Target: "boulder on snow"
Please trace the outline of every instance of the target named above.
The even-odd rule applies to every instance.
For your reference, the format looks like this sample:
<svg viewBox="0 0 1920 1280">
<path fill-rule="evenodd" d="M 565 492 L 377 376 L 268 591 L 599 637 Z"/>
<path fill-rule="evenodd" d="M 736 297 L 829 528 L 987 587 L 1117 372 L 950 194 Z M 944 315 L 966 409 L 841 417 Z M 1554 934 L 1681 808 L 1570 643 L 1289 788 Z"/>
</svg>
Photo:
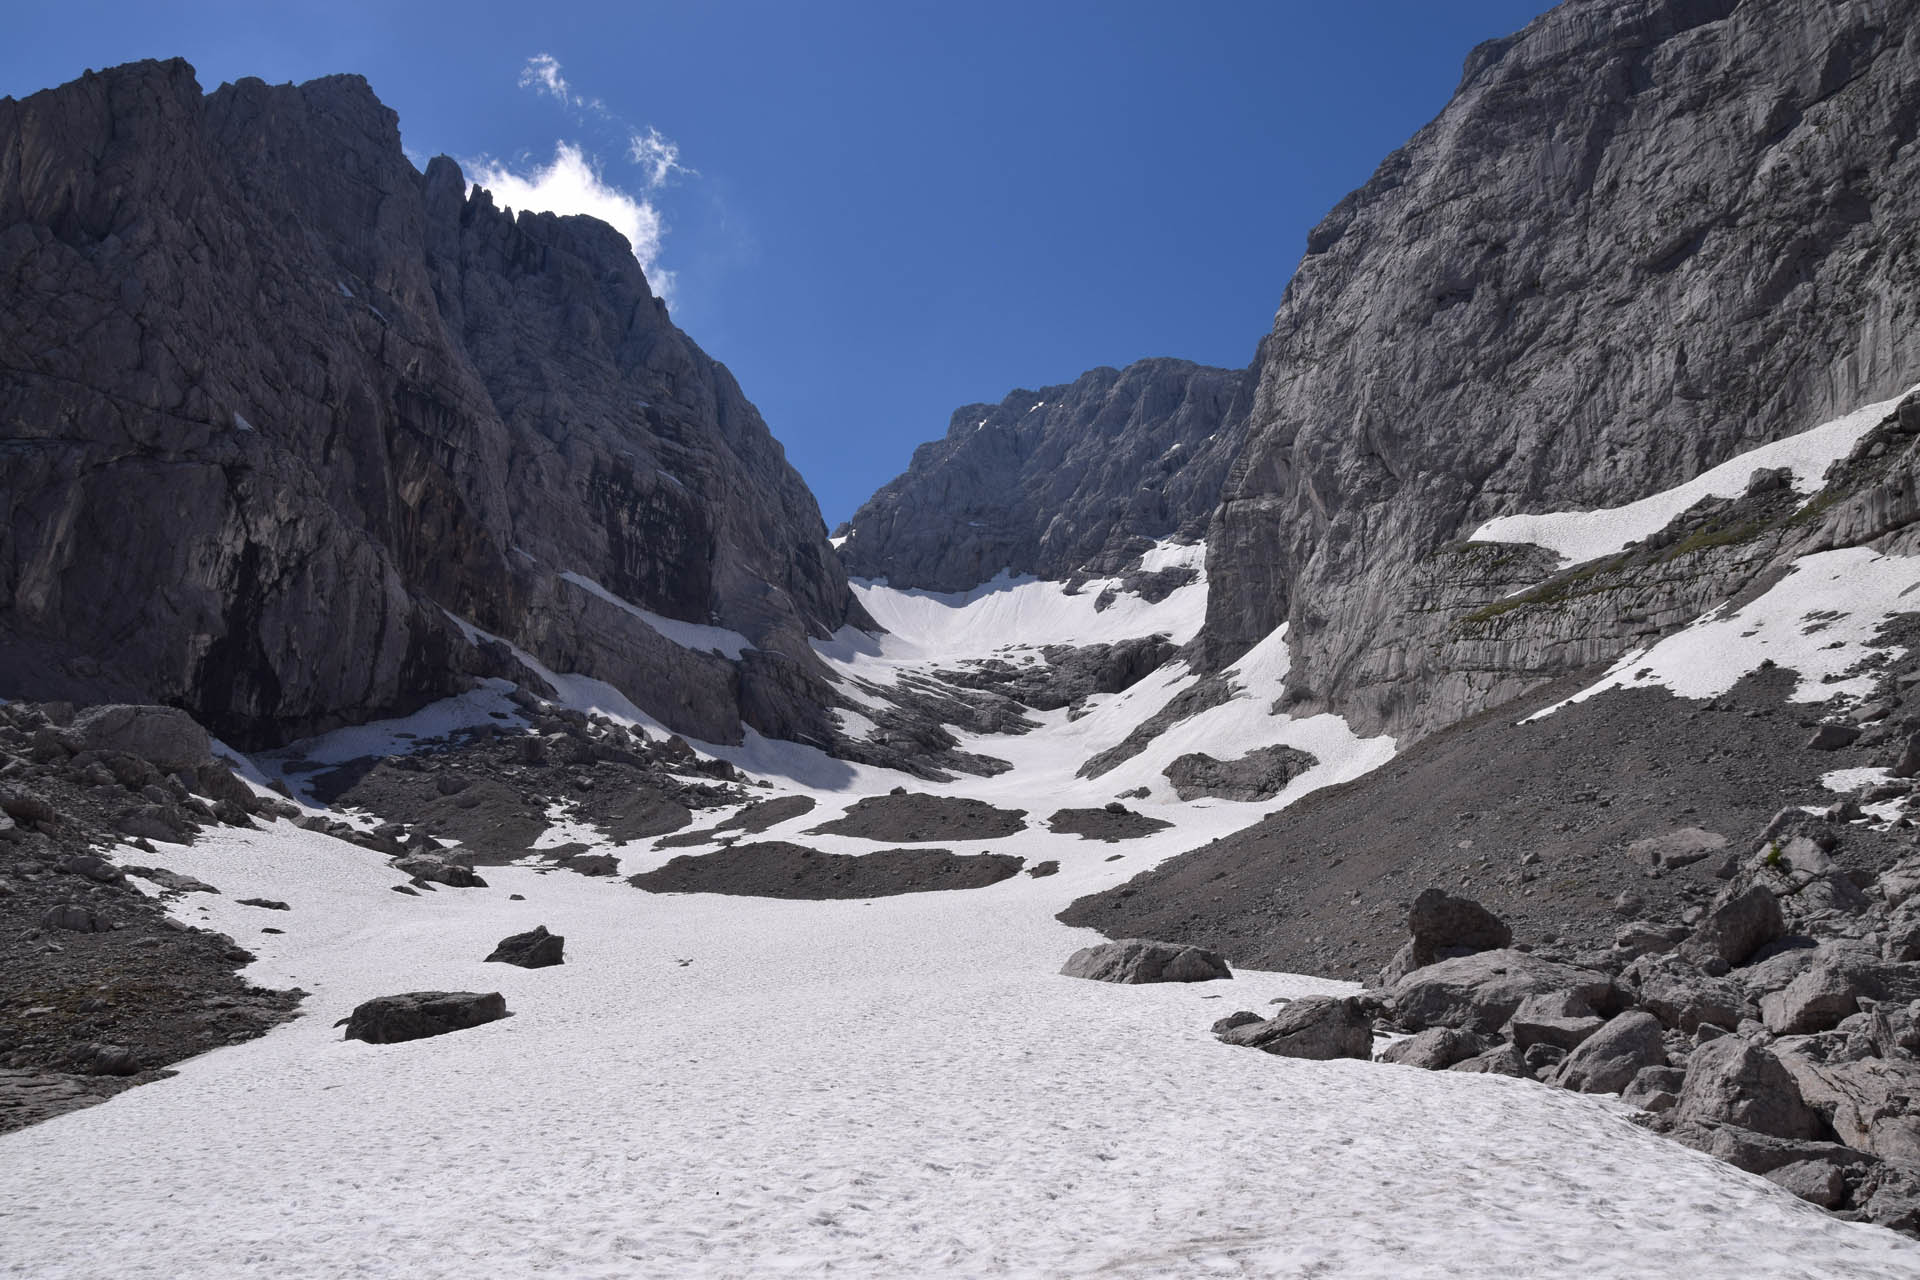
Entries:
<svg viewBox="0 0 1920 1280">
<path fill-rule="evenodd" d="M 142 758 L 164 772 L 192 769 L 211 758 L 211 741 L 205 730 L 184 712 L 172 707 L 119 704 L 92 706 L 78 713 L 66 734 L 77 751 L 121 752 Z"/>
<path fill-rule="evenodd" d="M 487 887 L 487 882 L 469 867 L 425 854 L 413 854 L 396 859 L 393 863 L 394 868 L 414 879 L 458 888 Z"/>
<path fill-rule="evenodd" d="M 376 997 L 357 1006 L 346 1022 L 345 1038 L 379 1044 L 409 1041 L 482 1025 L 509 1016 L 501 992 L 490 993 L 426 991 Z"/>
<path fill-rule="evenodd" d="M 1462 1060 L 1450 1066 L 1447 1070 L 1465 1073 L 1494 1074 L 1523 1079 L 1533 1079 L 1533 1074 L 1519 1051 L 1510 1044 L 1500 1044 L 1480 1054 Z"/>
<path fill-rule="evenodd" d="M 1292 1001 L 1277 1014 L 1265 1020 L 1228 1029 L 1218 1035 L 1224 1043 L 1258 1049 L 1279 1056 L 1325 1061 L 1337 1058 L 1367 1059 L 1371 1057 L 1372 1023 L 1358 1000 L 1351 997 L 1310 996 Z"/>
<path fill-rule="evenodd" d="M 1781 1138 L 1814 1139 L 1823 1136 L 1825 1125 L 1817 1112 L 1807 1105 L 1792 1074 L 1772 1052 L 1739 1036 L 1730 1035 L 1708 1042 L 1693 1051 L 1675 1115 L 1676 1120 L 1732 1125 Z"/>
<path fill-rule="evenodd" d="M 1657 1017 L 1636 1009 L 1613 1018 L 1578 1045 L 1563 1062 L 1553 1082 L 1571 1090 L 1592 1093 L 1621 1093 L 1643 1068 L 1666 1065 L 1663 1030 Z"/>
<path fill-rule="evenodd" d="M 1508 1022 L 1528 995 L 1563 993 L 1582 997 L 1595 1012 L 1606 1016 L 1619 1008 L 1619 992 L 1606 974 L 1546 960 L 1514 950 L 1493 950 L 1447 959 L 1412 971 L 1393 985 L 1386 997 L 1398 1022 L 1413 1030 L 1444 1025 L 1492 1034 Z"/>
<path fill-rule="evenodd" d="M 563 964 L 564 937 L 550 933 L 543 924 L 531 931 L 505 937 L 499 942 L 493 952 L 486 957 L 486 962 L 502 962 L 530 969 Z"/>
<path fill-rule="evenodd" d="M 1224 960 L 1214 952 L 1195 946 L 1142 939 L 1123 939 L 1082 948 L 1071 955 L 1060 970 L 1064 976 L 1124 984 L 1138 984 L 1162 982 L 1192 982 L 1231 978 L 1232 974 Z"/>
<path fill-rule="evenodd" d="M 606 854 L 577 854 L 560 860 L 560 865 L 571 871 L 591 877 L 611 876 L 618 875 L 619 863 L 616 857 Z"/>
</svg>

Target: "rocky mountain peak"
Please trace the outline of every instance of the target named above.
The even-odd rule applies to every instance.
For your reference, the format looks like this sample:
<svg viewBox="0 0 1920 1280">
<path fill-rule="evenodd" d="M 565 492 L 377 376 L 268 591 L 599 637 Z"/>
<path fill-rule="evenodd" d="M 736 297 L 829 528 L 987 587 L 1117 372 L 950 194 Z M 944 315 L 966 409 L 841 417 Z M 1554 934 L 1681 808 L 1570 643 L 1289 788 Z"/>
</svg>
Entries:
<svg viewBox="0 0 1920 1280">
<path fill-rule="evenodd" d="M 842 562 L 855 576 L 885 578 L 894 586 L 963 591 L 1003 570 L 1052 578 L 1119 571 L 1159 538 L 1199 535 L 1240 440 L 1251 388 L 1247 374 L 1174 359 L 1147 359 L 1120 369 L 1096 367 L 1069 384 L 1011 392 L 997 404 L 972 404 L 955 410 L 944 436 L 916 448 L 909 470 L 876 493 L 838 532 Z"/>
<path fill-rule="evenodd" d="M 249 78 L 202 96 L 190 66 L 179 60 L 116 67 L 0 108 L 0 263 L 13 285 L 0 328 L 0 411 L 14 458 L 0 482 L 8 538 L 0 562 L 0 637 L 9 671 L 43 691 L 177 702 L 232 740 L 251 745 L 416 706 L 514 658 L 474 626 L 558 669 L 600 676 L 678 729 L 724 742 L 744 718 L 769 732 L 808 733 L 822 715 L 808 639 L 864 618 L 827 543 L 816 504 L 733 377 L 674 327 L 622 236 L 594 219 L 502 210 L 443 156 L 420 175 L 401 152 L 397 118 L 357 75 L 275 86 Z"/>
</svg>

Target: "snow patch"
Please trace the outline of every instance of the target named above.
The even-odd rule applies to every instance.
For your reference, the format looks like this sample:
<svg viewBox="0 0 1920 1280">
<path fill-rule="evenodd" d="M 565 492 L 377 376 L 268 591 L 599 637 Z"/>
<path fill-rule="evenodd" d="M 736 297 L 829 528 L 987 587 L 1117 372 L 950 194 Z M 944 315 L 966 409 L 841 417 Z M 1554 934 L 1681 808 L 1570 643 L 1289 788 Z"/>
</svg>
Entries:
<svg viewBox="0 0 1920 1280">
<path fill-rule="evenodd" d="M 1702 699 L 1724 694 L 1740 679 L 1768 662 L 1796 671 L 1800 678 L 1791 700 L 1822 703 L 1840 695 L 1861 696 L 1875 688 L 1873 674 L 1847 675 L 1875 653 L 1896 656 L 1904 650 L 1874 645 L 1873 638 L 1890 615 L 1920 608 L 1920 558 L 1880 555 L 1862 546 L 1808 555 L 1795 561 L 1789 574 L 1763 595 L 1735 612 L 1721 605 L 1679 632 L 1621 658 L 1596 684 L 1527 718 L 1534 721 L 1609 689 L 1664 687 L 1685 698 Z"/>
<path fill-rule="evenodd" d="M 665 617 L 635 605 L 616 595 L 598 583 L 570 570 L 557 575 L 562 579 L 619 608 L 642 621 L 659 634 L 681 647 L 700 652 L 716 651 L 731 660 L 739 660 L 746 649 L 755 647 L 742 634 L 722 627 L 686 622 Z"/>
<path fill-rule="evenodd" d="M 1205 567 L 1206 543 L 1202 541 L 1183 543 L 1169 539 L 1158 542 L 1141 557 L 1141 569 L 1146 572 L 1155 572 L 1173 568 L 1190 568 L 1203 571 Z"/>
<path fill-rule="evenodd" d="M 1589 511 L 1506 516 L 1491 520 L 1475 531 L 1468 540 L 1476 542 L 1535 544 L 1552 550 L 1569 562 L 1581 563 L 1612 554 L 1654 533 L 1704 497 L 1739 497 L 1756 469 L 1791 468 L 1795 491 L 1804 494 L 1820 487 L 1827 468 L 1849 454 L 1855 443 L 1889 414 L 1918 386 L 1899 396 L 1871 404 L 1798 434 L 1745 452 L 1676 487 L 1620 507 Z"/>
</svg>

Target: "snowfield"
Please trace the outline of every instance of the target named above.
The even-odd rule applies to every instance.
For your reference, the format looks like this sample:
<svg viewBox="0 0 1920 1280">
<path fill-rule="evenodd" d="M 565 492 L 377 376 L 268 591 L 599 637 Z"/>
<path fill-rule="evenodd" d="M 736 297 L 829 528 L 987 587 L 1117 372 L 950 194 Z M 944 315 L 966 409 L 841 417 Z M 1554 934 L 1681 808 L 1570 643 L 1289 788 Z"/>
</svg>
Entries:
<svg viewBox="0 0 1920 1280">
<path fill-rule="evenodd" d="M 1247 971 L 1228 982 L 1127 988 L 1059 977 L 1066 956 L 1099 938 L 1053 918 L 1068 903 L 1392 758 L 1391 738 L 1359 739 L 1339 718 L 1273 715 L 1289 660 L 1279 631 L 1226 672 L 1238 695 L 1169 729 L 1138 755 L 1095 780 L 1076 771 L 1198 680 L 1181 662 L 1023 735 L 962 741 L 1015 765 L 1001 777 L 909 786 L 1028 810 L 1027 831 L 942 846 L 1058 861 L 1059 873 L 963 891 L 820 903 L 649 892 L 533 865 L 485 869 L 491 888 L 393 894 L 399 876 L 380 855 L 281 823 L 266 831 L 216 830 L 163 862 L 222 890 L 178 899 L 175 915 L 230 934 L 258 955 L 250 981 L 310 991 L 302 1017 L 260 1039 L 182 1063 L 179 1076 L 0 1139 L 0 1275 L 29 1277 L 1028 1276 L 1494 1277 L 1573 1271 L 1584 1277 L 1915 1277 L 1920 1245 L 1881 1229 L 1840 1222 L 1765 1181 L 1639 1129 L 1618 1102 L 1507 1079 L 1356 1062 L 1300 1062 L 1218 1044 L 1208 1027 L 1225 1014 L 1348 984 Z M 843 680 L 881 688 L 928 667 L 989 655 L 1020 661 L 1039 644 L 1192 634 L 1205 610 L 1205 577 L 1156 603 L 1010 579 L 955 597 L 859 586 L 886 636 L 844 632 L 818 649 Z M 805 832 L 903 778 L 749 732 L 741 747 L 694 744 L 820 806 L 760 836 L 855 855 L 883 845 Z M 371 996 L 425 989 L 503 991 L 512 1018 L 398 1046 L 342 1041 L 336 1022 Z M 1160 771 L 1189 750 L 1227 759 L 1279 741 L 1311 750 L 1321 761 L 1269 803 L 1177 802 Z M 502 682 L 403 719 L 351 729 L 249 762 L 253 778 L 285 777 L 289 760 L 342 761 L 506 714 L 522 724 Z M 1056 806 L 1097 805 L 1137 785 L 1150 793 L 1130 806 L 1178 825 L 1119 845 L 1052 833 L 1043 822 Z M 1801 611 L 1862 590 L 1854 615 L 1889 606 L 1905 577 L 1871 562 L 1833 562 L 1781 583 Z M 659 736 L 665 730 L 607 685 L 534 665 L 567 702 Z M 501 938 L 538 925 L 566 936 L 566 965 L 531 971 L 481 962 Z M 613 845 L 556 805 L 543 846 L 577 840 L 616 855 L 624 875 L 654 869 L 684 851 Z M 1815 648 L 1768 622 L 1759 631 L 1781 662 Z M 1163 562 L 1201 568 L 1205 550 L 1166 547 Z M 1836 632 L 1864 644 L 1866 623 L 1828 619 Z M 284 914 L 237 905 L 244 896 L 288 902 Z M 1658 648 L 1636 662 L 1669 670 Z"/>
<path fill-rule="evenodd" d="M 1912 1277 L 1920 1248 L 1886 1231 L 1838 1222 L 1765 1182 L 1635 1128 L 1618 1105 L 1522 1082 L 1357 1062 L 1305 1063 L 1217 1045 L 1206 1031 L 1215 1016 L 1339 984 L 1249 972 L 1228 983 L 1124 988 L 1057 977 L 1058 963 L 1089 936 L 1050 920 L 1084 878 L 1018 879 L 984 890 L 826 904 L 645 894 L 620 884 L 518 868 L 488 870 L 494 888 L 402 898 L 382 857 L 282 825 L 169 853 L 174 869 L 218 883 L 223 896 L 186 898 L 185 914 L 231 932 L 262 954 L 250 978 L 311 989 L 306 1016 L 260 1040 L 187 1062 L 180 1077 L 7 1137 L 0 1150 L 0 1273 L 33 1277 L 318 1276 L 1203 1275 L 1410 1277 L 1529 1275 L 1571 1266 L 1584 1275 Z M 374 993 L 434 988 L 502 990 L 515 1017 L 465 1032 L 388 1047 L 341 1041 L 332 1022 Z M 542 923 L 567 936 L 568 964 L 535 972 L 479 962 L 500 936 Z M 276 937 L 235 897 L 280 896 Z"/>
</svg>

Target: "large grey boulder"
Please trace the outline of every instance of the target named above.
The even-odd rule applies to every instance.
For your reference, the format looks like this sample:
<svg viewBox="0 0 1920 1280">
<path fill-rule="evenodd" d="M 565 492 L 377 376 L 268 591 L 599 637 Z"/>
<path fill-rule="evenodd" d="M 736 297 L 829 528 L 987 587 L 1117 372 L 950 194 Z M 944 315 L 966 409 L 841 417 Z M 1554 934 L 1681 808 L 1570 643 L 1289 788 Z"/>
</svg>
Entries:
<svg viewBox="0 0 1920 1280">
<path fill-rule="evenodd" d="M 1665 1028 L 1692 1034 L 1704 1023 L 1731 1031 L 1754 1010 L 1739 985 L 1727 979 L 1710 977 L 1673 955 L 1648 955 L 1637 960 L 1622 973 L 1622 980 L 1630 986 L 1635 1004 L 1657 1017 Z"/>
<path fill-rule="evenodd" d="M 1421 966 L 1445 958 L 1508 947 L 1512 941 L 1512 930 L 1505 922 L 1477 902 L 1430 887 L 1417 896 L 1409 909 L 1407 925 L 1413 944 L 1412 959 Z"/>
<path fill-rule="evenodd" d="M 90 706 L 77 714 L 67 733 L 79 751 L 122 752 L 144 759 L 163 772 L 190 771 L 211 760 L 211 742 L 206 730 L 185 712 L 172 707 L 120 704 Z"/>
<path fill-rule="evenodd" d="M 1377 1056 L 1378 1061 L 1433 1070 L 1442 1070 L 1483 1052 L 1487 1047 L 1484 1039 L 1475 1033 L 1448 1027 L 1433 1027 L 1394 1042 L 1381 1050 Z"/>
<path fill-rule="evenodd" d="M 1792 1077 L 1802 1099 L 1826 1121 L 1840 1141 L 1850 1147 L 1885 1158 L 1920 1163 L 1920 1062 L 1905 1054 L 1892 1058 L 1869 1057 L 1852 1060 L 1822 1060 L 1784 1045 L 1777 1057 Z"/>
<path fill-rule="evenodd" d="M 1064 976 L 1124 984 L 1171 982 L 1192 982 L 1231 978 L 1232 974 L 1225 961 L 1214 952 L 1196 946 L 1139 939 L 1126 939 L 1089 946 L 1073 953 L 1060 970 Z"/>
<path fill-rule="evenodd" d="M 1400 1024 L 1416 1030 L 1434 1026 L 1449 1026 L 1487 1033 L 1497 1032 L 1511 1018 L 1528 996 L 1565 993 L 1582 999 L 1597 1012 L 1609 1013 L 1618 1007 L 1619 993 L 1609 976 L 1510 950 L 1493 950 L 1445 960 L 1409 972 L 1388 990 L 1386 998 Z"/>
<path fill-rule="evenodd" d="M 1694 1049 L 1689 1061 L 1686 1080 L 1674 1113 L 1676 1120 L 1728 1124 L 1783 1138 L 1810 1139 L 1823 1137 L 1827 1127 L 1818 1113 L 1805 1102 L 1793 1076 L 1772 1051 L 1731 1034 Z"/>
<path fill-rule="evenodd" d="M 1779 1035 L 1795 1035 L 1827 1030 L 1857 1010 L 1856 981 L 1846 964 L 1835 957 L 1823 957 L 1781 990 L 1761 995 L 1759 1002 L 1762 1018 L 1769 1030 Z"/>
<path fill-rule="evenodd" d="M 1569 991 L 1530 995 L 1523 999 L 1505 1028 L 1507 1037 L 1523 1053 L 1535 1045 L 1547 1045 L 1566 1051 L 1573 1050 L 1602 1027 L 1605 1021 L 1595 1014 L 1589 1002 L 1581 995 Z"/>
<path fill-rule="evenodd" d="M 1660 1022 L 1650 1014 L 1636 1010 L 1618 1015 L 1581 1042 L 1565 1059 L 1555 1077 L 1555 1083 L 1572 1090 L 1591 1093 L 1621 1093 L 1643 1068 L 1665 1065 L 1667 1061 Z"/>
<path fill-rule="evenodd" d="M 491 993 L 424 991 L 382 996 L 358 1005 L 346 1021 L 344 1037 L 379 1044 L 409 1041 L 474 1027 L 509 1016 L 502 993 Z"/>
<path fill-rule="evenodd" d="M 1371 1057 L 1372 1022 L 1359 1002 L 1351 997 L 1312 996 L 1294 1000 L 1270 1019 L 1229 1029 L 1218 1035 L 1224 1043 L 1258 1049 L 1279 1056 L 1316 1060 L 1343 1058 L 1367 1059 Z"/>
<path fill-rule="evenodd" d="M 1771 889 L 1759 884 L 1752 884 L 1716 903 L 1680 949 L 1687 958 L 1702 962 L 1716 960 L 1728 966 L 1742 965 L 1762 946 L 1785 935 L 1786 927 L 1777 897 Z"/>
</svg>

